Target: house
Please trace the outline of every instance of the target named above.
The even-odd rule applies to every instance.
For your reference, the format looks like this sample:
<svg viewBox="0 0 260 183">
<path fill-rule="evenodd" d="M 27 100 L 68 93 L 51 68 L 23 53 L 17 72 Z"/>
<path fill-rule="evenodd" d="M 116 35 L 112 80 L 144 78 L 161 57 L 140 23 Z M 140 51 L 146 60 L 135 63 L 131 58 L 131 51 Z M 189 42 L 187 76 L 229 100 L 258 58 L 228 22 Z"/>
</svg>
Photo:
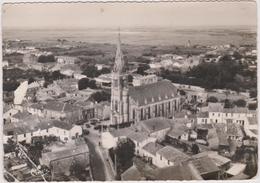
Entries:
<svg viewBox="0 0 260 183">
<path fill-rule="evenodd" d="M 23 112 L 19 111 L 18 112 L 10 117 L 11 122 L 17 122 L 25 120 L 29 115 L 32 115 L 30 113 L 26 111 L 21 111 Z"/>
<path fill-rule="evenodd" d="M 225 175 L 225 172 L 229 169 L 231 165 L 231 161 L 230 159 L 225 157 L 218 154 L 218 152 L 214 151 L 206 151 L 192 156 L 193 158 L 197 158 L 208 157 L 212 160 L 219 169 L 220 170 L 219 175 L 219 177 L 220 175 L 223 179 Z"/>
<path fill-rule="evenodd" d="M 112 74 L 110 73 L 106 74 L 102 74 L 99 76 L 95 78 L 96 84 L 102 88 L 109 88 L 111 87 L 112 79 Z"/>
<path fill-rule="evenodd" d="M 76 57 L 64 56 L 55 56 L 55 58 L 57 61 L 57 63 L 62 64 L 74 64 L 78 61 L 80 60 Z"/>
<path fill-rule="evenodd" d="M 12 119 L 12 116 L 19 112 L 19 110 L 15 108 L 10 107 L 10 108 L 5 111 L 3 115 L 3 120 L 4 124 L 10 122 L 12 122 L 11 117 Z"/>
<path fill-rule="evenodd" d="M 8 139 L 9 138 L 13 138 L 15 141 L 20 142 L 24 141 L 27 143 L 31 143 L 32 137 L 37 136 L 55 136 L 59 138 L 60 140 L 65 142 L 73 139 L 78 137 L 82 134 L 82 130 L 81 126 L 75 125 L 71 125 L 71 124 L 60 121 L 54 120 L 49 120 L 33 115 L 31 115 L 24 120 L 18 123 L 11 123 L 4 125 L 4 143 L 6 143 Z"/>
<path fill-rule="evenodd" d="M 150 142 L 148 143 L 144 146 L 141 149 L 139 155 L 146 161 L 152 164 L 154 164 L 156 157 L 156 152 L 162 148 L 165 147 L 155 142 Z"/>
<path fill-rule="evenodd" d="M 141 172 L 138 169 L 135 164 L 133 165 L 124 172 L 121 175 L 121 180 L 124 181 L 132 181 L 145 180 L 145 177 L 143 177 Z"/>
<path fill-rule="evenodd" d="M 190 157 L 179 150 L 171 146 L 166 146 L 161 149 L 159 149 L 156 153 L 156 158 L 154 164 L 158 167 L 162 168 L 163 167 L 171 166 L 180 164 L 180 163 L 188 160 L 189 158 Z"/>
<path fill-rule="evenodd" d="M 129 128 L 123 128 L 110 131 L 104 132 L 101 133 L 101 139 L 102 147 L 106 148 L 104 149 L 109 149 L 117 146 L 117 143 L 122 139 L 127 139 L 128 135 L 136 131 L 136 129 L 132 127 L 127 127 Z"/>
<path fill-rule="evenodd" d="M 143 145 L 144 147 L 147 143 L 151 142 L 155 142 L 156 140 L 155 138 L 147 136 L 149 135 L 143 132 L 134 131 L 134 132 L 127 135 L 128 138 L 133 142 L 134 142 L 135 146 L 135 153 L 138 157 L 140 155 L 140 151 L 142 151 Z"/>
<path fill-rule="evenodd" d="M 156 169 L 147 175 L 147 179 L 150 180 L 159 180 L 163 181 L 176 180 L 181 181 L 181 180 L 185 181 L 190 180 L 203 180 L 203 178 L 201 177 L 199 172 L 192 163 L 190 163 L 186 162 L 188 163 L 183 163 L 173 166 L 172 166 L 161 168 Z"/>
<path fill-rule="evenodd" d="M 68 176 L 70 175 L 71 167 L 75 164 L 78 166 L 82 166 L 84 167 L 86 171 L 90 171 L 89 149 L 88 148 L 87 144 L 83 143 L 78 145 L 77 144 L 73 145 L 68 145 L 57 150 L 56 149 L 56 148 L 50 152 L 46 152 L 42 153 L 42 156 L 40 160 L 41 165 L 45 165 L 50 168 L 53 175 L 54 176 L 64 174 Z"/>
<path fill-rule="evenodd" d="M 258 139 L 258 126 L 257 117 L 247 117 L 247 119 L 245 121 L 244 129 L 245 135 L 249 137 L 253 137 L 257 139 Z"/>
<path fill-rule="evenodd" d="M 219 169 L 213 161 L 209 157 L 203 156 L 204 157 L 194 158 L 190 161 L 193 165 L 199 172 L 200 176 L 205 180 L 218 180 L 219 178 L 219 174 L 220 170 Z"/>
<path fill-rule="evenodd" d="M 227 137 L 228 139 L 235 140 L 241 142 L 242 142 L 242 140 L 244 136 L 244 134 L 242 130 L 240 125 L 232 123 L 228 123 L 227 126 L 227 132 L 226 130 Z"/>
<path fill-rule="evenodd" d="M 138 127 L 142 129 L 141 130 L 147 133 L 148 133 L 149 136 L 152 137 L 156 138 L 159 142 L 160 141 L 164 140 L 166 135 L 169 131 L 171 129 L 171 125 L 172 121 L 173 120 L 161 117 L 156 118 L 150 119 L 140 122 L 139 124 L 140 126 Z"/>
<path fill-rule="evenodd" d="M 180 140 L 183 140 L 188 141 L 189 139 L 189 133 L 190 135 L 189 131 L 190 131 L 188 127 L 185 124 L 181 123 L 174 123 L 173 127 L 172 128 L 167 134 L 167 140 L 172 143 L 174 144 L 178 144 Z"/>
<path fill-rule="evenodd" d="M 109 102 L 105 101 L 95 104 L 94 105 L 95 118 L 102 120 L 105 120 L 110 119 L 111 111 L 111 106 Z"/>
<path fill-rule="evenodd" d="M 231 177 L 241 175 L 239 174 L 243 173 L 246 167 L 246 164 L 240 163 L 233 163 L 230 168 L 226 171 L 227 176 Z"/>
<path fill-rule="evenodd" d="M 53 119 L 59 119 L 57 120 L 63 119 L 61 120 L 66 120 L 72 123 L 79 121 L 83 119 L 82 110 L 81 108 L 76 106 L 72 104 L 55 101 L 48 101 L 44 106 L 43 112 L 45 117 Z"/>
<path fill-rule="evenodd" d="M 155 83 L 158 81 L 158 77 L 156 75 L 152 74 L 150 75 L 145 76 L 139 75 L 134 75 L 133 78 L 133 86 L 139 86 L 148 84 Z"/>
</svg>

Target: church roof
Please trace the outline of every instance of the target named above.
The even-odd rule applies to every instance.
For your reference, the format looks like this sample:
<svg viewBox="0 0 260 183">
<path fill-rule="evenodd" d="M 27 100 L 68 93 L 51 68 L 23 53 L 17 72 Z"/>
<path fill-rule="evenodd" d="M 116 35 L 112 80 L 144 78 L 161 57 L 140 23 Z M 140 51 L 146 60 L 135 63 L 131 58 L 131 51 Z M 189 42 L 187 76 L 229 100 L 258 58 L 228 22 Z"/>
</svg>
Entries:
<svg viewBox="0 0 260 183">
<path fill-rule="evenodd" d="M 163 80 L 158 82 L 145 85 L 138 86 L 129 88 L 129 96 L 140 106 L 146 105 L 151 103 L 155 103 L 161 101 L 176 97 L 177 95 L 177 89 L 170 81 L 166 80 Z"/>
</svg>

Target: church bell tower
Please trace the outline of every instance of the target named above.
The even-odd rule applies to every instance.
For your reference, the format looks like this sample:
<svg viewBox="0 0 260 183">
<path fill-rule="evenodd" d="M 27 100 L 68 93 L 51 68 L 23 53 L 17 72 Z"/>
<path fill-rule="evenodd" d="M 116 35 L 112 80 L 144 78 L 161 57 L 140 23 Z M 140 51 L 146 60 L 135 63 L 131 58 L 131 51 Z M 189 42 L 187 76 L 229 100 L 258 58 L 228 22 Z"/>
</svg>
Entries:
<svg viewBox="0 0 260 183">
<path fill-rule="evenodd" d="M 123 52 L 122 54 L 121 47 L 120 32 L 119 30 L 118 36 L 117 51 L 116 49 L 115 63 L 112 71 L 112 75 L 111 96 L 111 116 L 110 120 L 112 125 L 118 125 L 124 123 L 129 122 L 129 107 L 128 86 L 128 82 L 127 65 L 126 61 L 124 59 Z"/>
</svg>

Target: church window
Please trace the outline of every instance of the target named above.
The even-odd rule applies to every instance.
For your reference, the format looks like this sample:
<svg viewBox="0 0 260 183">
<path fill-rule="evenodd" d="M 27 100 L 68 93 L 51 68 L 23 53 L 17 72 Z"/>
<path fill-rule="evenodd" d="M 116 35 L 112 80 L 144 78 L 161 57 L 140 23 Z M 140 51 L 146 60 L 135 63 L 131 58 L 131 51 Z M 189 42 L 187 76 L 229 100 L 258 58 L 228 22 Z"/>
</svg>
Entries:
<svg viewBox="0 0 260 183">
<path fill-rule="evenodd" d="M 133 116 L 133 119 L 135 119 L 135 109 L 133 109 L 133 114 L 132 112 Z"/>
<path fill-rule="evenodd" d="M 118 101 L 115 101 L 115 111 L 118 112 Z"/>
<path fill-rule="evenodd" d="M 148 119 L 152 118 L 151 117 L 150 111 L 150 107 L 148 107 L 147 111 L 148 109 Z"/>
<path fill-rule="evenodd" d="M 141 108 L 141 120 L 143 120 L 143 108 Z"/>
</svg>

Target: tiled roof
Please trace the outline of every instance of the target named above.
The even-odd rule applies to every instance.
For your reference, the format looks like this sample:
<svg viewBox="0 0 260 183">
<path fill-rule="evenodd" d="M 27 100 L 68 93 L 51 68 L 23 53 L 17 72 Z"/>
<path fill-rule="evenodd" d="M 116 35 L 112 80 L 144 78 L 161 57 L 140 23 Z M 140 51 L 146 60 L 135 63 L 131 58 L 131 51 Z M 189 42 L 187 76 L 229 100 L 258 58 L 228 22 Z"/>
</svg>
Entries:
<svg viewBox="0 0 260 183">
<path fill-rule="evenodd" d="M 215 172 L 219 171 L 219 169 L 212 160 L 208 157 L 203 157 L 199 158 L 196 158 L 191 161 L 192 163 L 200 173 L 200 175 L 202 175 Z"/>
<path fill-rule="evenodd" d="M 71 112 L 76 110 L 80 110 L 80 108 L 71 104 L 67 103 L 64 103 L 55 101 L 51 101 L 47 103 L 46 102 L 45 109 L 50 110 L 62 112 Z"/>
<path fill-rule="evenodd" d="M 163 148 L 163 146 L 155 142 L 151 142 L 147 144 L 143 147 L 144 150 L 154 155 L 156 155 L 156 153 L 159 149 Z"/>
<path fill-rule="evenodd" d="M 241 128 L 240 125 L 232 123 L 228 123 L 227 126 L 227 135 L 242 136 L 243 136 L 243 133 Z"/>
<path fill-rule="evenodd" d="M 196 158 L 209 157 L 216 165 L 217 166 L 219 167 L 225 164 L 230 162 L 231 160 L 225 157 L 220 155 L 215 151 L 207 151 L 191 156 L 194 158 Z"/>
<path fill-rule="evenodd" d="M 87 144 L 81 144 L 83 145 L 74 146 L 70 148 L 58 151 L 43 153 L 42 156 L 43 159 L 47 159 L 49 162 L 65 158 L 74 156 L 85 153 L 89 153 L 89 150 Z"/>
<path fill-rule="evenodd" d="M 135 131 L 133 128 L 129 127 L 128 128 L 124 128 L 118 129 L 111 131 L 110 130 L 110 134 L 114 137 L 128 136 L 129 135 Z"/>
<path fill-rule="evenodd" d="M 135 165 L 133 165 L 124 172 L 121 175 L 121 179 L 124 181 L 133 181 L 142 180 L 142 175 L 141 173 Z"/>
<path fill-rule="evenodd" d="M 191 164 L 183 163 L 185 164 L 179 164 L 179 165 L 162 168 L 157 169 L 151 173 L 152 177 L 150 177 L 154 180 L 203 180 L 199 173 L 193 165 Z"/>
<path fill-rule="evenodd" d="M 148 135 L 146 133 L 142 132 L 132 132 L 134 133 L 130 133 L 128 136 L 128 138 L 129 138 L 134 141 L 141 142 L 146 141 L 144 140 L 148 139 Z"/>
<path fill-rule="evenodd" d="M 248 121 L 250 125 L 253 125 L 258 123 L 257 120 L 257 118 L 255 117 L 247 117 Z"/>
<path fill-rule="evenodd" d="M 244 107 L 236 107 L 232 108 L 225 108 L 224 111 L 226 113 L 248 113 L 249 112 L 248 108 Z"/>
<path fill-rule="evenodd" d="M 26 118 L 31 115 L 29 112 L 25 111 L 23 112 L 19 112 L 15 114 L 11 117 L 16 118 L 18 118 L 16 119 L 22 120 Z"/>
<path fill-rule="evenodd" d="M 161 149 L 157 151 L 157 155 L 158 154 L 164 157 L 165 159 L 178 164 L 189 159 L 189 156 L 187 155 L 175 148 L 170 146 L 166 146 Z"/>
<path fill-rule="evenodd" d="M 208 111 L 211 112 L 222 112 L 224 108 L 224 104 L 222 103 L 208 103 Z"/>
<path fill-rule="evenodd" d="M 175 123 L 174 124 L 173 128 L 169 131 L 167 135 L 174 138 L 177 138 L 182 135 L 186 133 L 184 132 L 187 132 L 188 129 L 185 124 Z"/>
<path fill-rule="evenodd" d="M 140 106 L 148 105 L 149 104 L 154 103 L 165 100 L 169 99 L 174 98 L 177 96 L 177 89 L 171 82 L 167 80 L 163 80 L 155 83 L 144 85 L 133 87 L 129 88 L 129 96 Z"/>
<path fill-rule="evenodd" d="M 208 118 L 209 117 L 209 113 L 207 112 L 201 112 L 197 114 L 197 117 L 202 118 Z"/>
<path fill-rule="evenodd" d="M 11 123 L 4 125 L 4 133 L 6 134 L 11 131 L 13 131 L 16 135 L 34 132 L 41 130 L 48 129 L 53 127 L 57 127 L 61 129 L 69 130 L 74 126 L 69 123 L 64 122 L 56 120 L 48 120 L 44 118 L 39 118 L 39 117 L 35 115 L 31 115 L 30 118 L 27 119 L 18 123 Z"/>
<path fill-rule="evenodd" d="M 160 117 L 156 118 L 155 118 L 147 120 L 140 122 L 140 124 L 146 132 L 147 131 L 150 135 L 150 133 L 154 133 L 154 132 L 169 128 L 171 127 L 171 122 L 172 120 L 166 118 Z"/>
</svg>

